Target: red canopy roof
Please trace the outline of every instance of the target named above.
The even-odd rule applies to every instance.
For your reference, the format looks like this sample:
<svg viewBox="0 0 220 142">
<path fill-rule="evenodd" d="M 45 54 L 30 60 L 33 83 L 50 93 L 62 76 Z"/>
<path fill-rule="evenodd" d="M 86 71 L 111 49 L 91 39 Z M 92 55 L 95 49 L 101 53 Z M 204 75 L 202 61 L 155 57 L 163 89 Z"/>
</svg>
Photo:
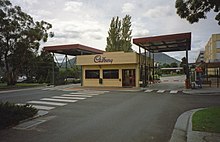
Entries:
<svg viewBox="0 0 220 142">
<path fill-rule="evenodd" d="M 149 51 L 154 53 L 159 52 L 163 52 L 180 51 L 185 51 L 186 49 L 190 50 L 191 48 L 191 33 L 182 33 L 178 34 L 173 34 L 169 35 L 155 36 L 150 37 L 138 38 L 133 39 L 133 43 Z"/>
<path fill-rule="evenodd" d="M 79 44 L 72 44 L 68 45 L 62 45 L 50 46 L 46 46 L 42 49 L 48 52 L 57 53 L 62 54 L 75 56 L 80 55 L 96 54 L 101 54 L 105 51 L 97 49 L 83 45 Z"/>
</svg>

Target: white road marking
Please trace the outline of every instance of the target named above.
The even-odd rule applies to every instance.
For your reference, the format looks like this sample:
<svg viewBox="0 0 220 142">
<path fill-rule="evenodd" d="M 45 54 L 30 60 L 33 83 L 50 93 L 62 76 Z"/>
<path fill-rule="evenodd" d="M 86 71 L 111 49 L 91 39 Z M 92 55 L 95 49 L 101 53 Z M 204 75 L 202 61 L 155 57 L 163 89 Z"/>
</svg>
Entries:
<svg viewBox="0 0 220 142">
<path fill-rule="evenodd" d="M 148 92 L 146 93 L 151 92 L 154 90 L 147 90 L 144 92 Z"/>
<path fill-rule="evenodd" d="M 97 95 L 101 95 L 99 94 L 87 94 L 93 96 Z"/>
<path fill-rule="evenodd" d="M 31 104 L 44 104 L 49 105 L 62 106 L 67 105 L 67 103 L 58 103 L 52 102 L 38 101 L 29 101 L 26 103 Z"/>
<path fill-rule="evenodd" d="M 44 90 L 51 90 L 53 88 L 43 88 L 45 89 L 41 89 Z"/>
<path fill-rule="evenodd" d="M 75 92 L 71 93 L 69 94 L 71 94 L 84 95 L 89 94 L 87 93 Z"/>
<path fill-rule="evenodd" d="M 172 94 L 177 93 L 178 93 L 178 90 L 173 90 L 169 92 Z"/>
<path fill-rule="evenodd" d="M 90 90 L 86 90 L 81 92 L 92 93 L 99 93 L 103 94 L 104 93 L 108 93 L 110 91 L 94 91 L 96 90 L 92 91 L 94 90 L 88 91 Z"/>
<path fill-rule="evenodd" d="M 158 90 L 157 93 L 164 93 L 166 91 L 164 90 Z"/>
<path fill-rule="evenodd" d="M 77 102 L 77 100 L 72 100 L 58 99 L 47 98 L 43 98 L 41 100 L 49 101 L 53 101 L 57 102 L 55 101 L 60 102 Z"/>
<path fill-rule="evenodd" d="M 83 100 L 87 98 L 77 97 L 73 97 L 75 96 L 70 97 L 58 96 L 54 96 L 51 98 L 60 99 L 66 99 L 79 100 Z"/>
<path fill-rule="evenodd" d="M 69 94 L 76 95 L 101 95 L 99 94 L 87 93 L 77 93 L 73 92 L 75 93 L 71 93 Z"/>
<path fill-rule="evenodd" d="M 91 97 L 93 96 L 85 95 L 77 95 L 71 94 L 73 95 L 68 94 L 64 94 L 61 96 L 68 97 Z"/>
<path fill-rule="evenodd" d="M 44 110 L 51 110 L 55 108 L 56 107 L 43 106 L 37 105 L 33 105 L 31 106 L 37 109 Z"/>
</svg>

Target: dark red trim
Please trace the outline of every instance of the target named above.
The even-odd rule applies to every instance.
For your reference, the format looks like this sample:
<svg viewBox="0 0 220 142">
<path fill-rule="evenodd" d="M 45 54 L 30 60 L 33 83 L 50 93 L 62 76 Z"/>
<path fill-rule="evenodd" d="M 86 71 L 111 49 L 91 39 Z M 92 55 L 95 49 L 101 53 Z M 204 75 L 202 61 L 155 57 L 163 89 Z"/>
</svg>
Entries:
<svg viewBox="0 0 220 142">
<path fill-rule="evenodd" d="M 68 45 L 60 45 L 50 46 L 46 46 L 42 49 L 48 52 L 61 53 L 69 54 L 67 53 L 70 51 L 75 50 L 79 50 L 87 52 L 91 52 L 95 54 L 101 54 L 105 51 L 97 49 L 87 46 L 79 44 L 72 44 Z"/>
<path fill-rule="evenodd" d="M 190 32 L 188 33 L 183 33 L 168 35 L 154 36 L 150 37 L 136 38 L 133 39 L 133 43 L 140 47 L 141 47 L 147 50 L 159 50 L 159 53 L 161 48 L 162 51 L 160 52 L 172 51 L 178 50 L 176 51 L 184 50 L 188 49 L 189 51 L 191 48 L 191 34 Z M 177 45 L 173 47 L 169 47 L 169 45 Z M 157 46 L 158 42 L 161 43 L 159 46 Z M 166 48 L 163 47 L 166 46 Z M 165 50 L 163 49 L 167 49 Z M 185 46 L 182 46 L 183 45 Z"/>
</svg>

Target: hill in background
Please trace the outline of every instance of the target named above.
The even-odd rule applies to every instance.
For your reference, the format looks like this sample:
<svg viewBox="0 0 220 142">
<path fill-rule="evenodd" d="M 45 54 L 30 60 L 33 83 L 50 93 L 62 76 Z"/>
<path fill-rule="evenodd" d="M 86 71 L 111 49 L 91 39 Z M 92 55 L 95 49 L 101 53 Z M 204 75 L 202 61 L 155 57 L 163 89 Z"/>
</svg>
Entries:
<svg viewBox="0 0 220 142">
<path fill-rule="evenodd" d="M 164 53 L 156 53 L 154 54 L 155 62 L 159 62 L 162 66 L 164 63 L 169 64 L 174 63 L 174 62 L 178 64 L 179 66 L 181 62 L 178 60 Z"/>
</svg>

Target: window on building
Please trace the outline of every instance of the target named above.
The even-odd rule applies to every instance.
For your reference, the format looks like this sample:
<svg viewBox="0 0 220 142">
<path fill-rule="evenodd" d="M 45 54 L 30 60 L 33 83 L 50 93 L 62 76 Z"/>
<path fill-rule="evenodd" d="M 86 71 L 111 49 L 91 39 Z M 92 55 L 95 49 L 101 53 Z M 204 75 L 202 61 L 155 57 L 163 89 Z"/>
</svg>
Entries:
<svg viewBox="0 0 220 142">
<path fill-rule="evenodd" d="M 119 70 L 103 70 L 103 79 L 118 79 L 119 77 Z"/>
<path fill-rule="evenodd" d="M 88 79 L 96 79 L 100 78 L 100 71 L 98 70 L 85 70 L 85 78 Z"/>
<path fill-rule="evenodd" d="M 220 41 L 216 41 L 216 48 L 220 48 Z"/>
<path fill-rule="evenodd" d="M 216 59 L 220 61 L 220 53 L 216 53 Z"/>
</svg>

